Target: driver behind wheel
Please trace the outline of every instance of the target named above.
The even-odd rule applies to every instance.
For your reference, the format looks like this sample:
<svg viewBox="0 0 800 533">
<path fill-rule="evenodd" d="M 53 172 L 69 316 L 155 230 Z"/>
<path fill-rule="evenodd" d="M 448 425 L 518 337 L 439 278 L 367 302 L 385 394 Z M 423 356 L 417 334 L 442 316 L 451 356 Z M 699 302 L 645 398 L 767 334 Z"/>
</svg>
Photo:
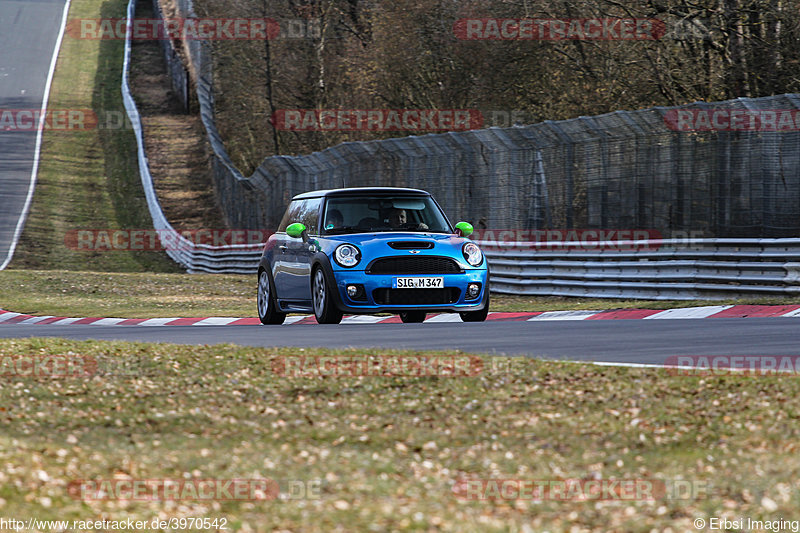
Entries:
<svg viewBox="0 0 800 533">
<path fill-rule="evenodd" d="M 388 215 L 388 222 L 391 228 L 396 229 L 410 229 L 427 230 L 428 226 L 423 223 L 416 224 L 412 222 L 409 224 L 406 209 L 393 208 Z"/>
<path fill-rule="evenodd" d="M 325 227 L 326 230 L 334 229 L 335 228 L 339 228 L 343 226 L 343 216 L 341 212 L 337 209 L 331 209 L 327 215 Z"/>
</svg>

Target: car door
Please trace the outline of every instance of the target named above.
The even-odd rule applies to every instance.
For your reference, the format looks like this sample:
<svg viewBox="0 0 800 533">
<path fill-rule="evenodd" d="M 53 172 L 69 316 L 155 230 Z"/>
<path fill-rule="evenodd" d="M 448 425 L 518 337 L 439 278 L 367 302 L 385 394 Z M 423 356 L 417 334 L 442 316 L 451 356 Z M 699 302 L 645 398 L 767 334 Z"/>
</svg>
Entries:
<svg viewBox="0 0 800 533">
<path fill-rule="evenodd" d="M 292 273 L 295 269 L 297 260 L 293 241 L 297 241 L 286 234 L 286 227 L 292 223 L 297 221 L 303 200 L 295 200 L 289 206 L 280 224 L 275 237 L 276 244 L 273 257 L 272 271 L 277 299 L 288 300 L 293 299 Z"/>
<path fill-rule="evenodd" d="M 289 245 L 291 254 L 294 260 L 292 278 L 290 282 L 293 297 L 306 304 L 311 305 L 311 259 L 316 250 L 315 242 L 319 234 L 319 221 L 321 209 L 322 198 L 314 198 L 305 200 L 300 208 L 297 221 L 305 225 L 307 229 L 307 240 L 291 239 Z"/>
</svg>

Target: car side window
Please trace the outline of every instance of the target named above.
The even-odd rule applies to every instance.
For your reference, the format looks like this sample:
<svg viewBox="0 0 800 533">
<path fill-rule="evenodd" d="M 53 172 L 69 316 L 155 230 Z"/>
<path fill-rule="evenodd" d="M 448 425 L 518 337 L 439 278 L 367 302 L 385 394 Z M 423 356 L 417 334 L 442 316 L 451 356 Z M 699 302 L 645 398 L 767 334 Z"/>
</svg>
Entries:
<svg viewBox="0 0 800 533">
<path fill-rule="evenodd" d="M 278 232 L 285 232 L 287 227 L 293 223 L 299 222 L 305 225 L 309 234 L 317 234 L 319 225 L 318 222 L 320 208 L 322 200 L 321 198 L 313 198 L 305 200 L 294 200 L 289 206 L 278 228 Z"/>
<path fill-rule="evenodd" d="M 303 201 L 297 216 L 296 222 L 300 222 L 306 226 L 308 235 L 309 234 L 315 235 L 319 233 L 319 215 L 322 198 L 311 198 Z"/>
<path fill-rule="evenodd" d="M 298 214 L 302 205 L 303 201 L 301 200 L 296 200 L 291 202 L 286 211 L 279 225 L 278 232 L 285 232 L 287 227 L 291 224 L 298 221 Z"/>
</svg>

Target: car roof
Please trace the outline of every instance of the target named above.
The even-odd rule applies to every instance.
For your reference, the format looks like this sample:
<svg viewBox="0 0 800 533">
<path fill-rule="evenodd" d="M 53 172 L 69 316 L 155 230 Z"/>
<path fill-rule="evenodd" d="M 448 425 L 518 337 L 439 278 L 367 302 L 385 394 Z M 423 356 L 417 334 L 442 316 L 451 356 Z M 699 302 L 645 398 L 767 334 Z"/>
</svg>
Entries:
<svg viewBox="0 0 800 533">
<path fill-rule="evenodd" d="M 356 187 L 352 188 L 347 188 L 320 190 L 307 192 L 294 196 L 292 200 L 322 197 L 347 196 L 391 196 L 395 195 L 414 196 L 430 196 L 430 193 L 423 190 L 410 188 L 388 187 Z"/>
</svg>

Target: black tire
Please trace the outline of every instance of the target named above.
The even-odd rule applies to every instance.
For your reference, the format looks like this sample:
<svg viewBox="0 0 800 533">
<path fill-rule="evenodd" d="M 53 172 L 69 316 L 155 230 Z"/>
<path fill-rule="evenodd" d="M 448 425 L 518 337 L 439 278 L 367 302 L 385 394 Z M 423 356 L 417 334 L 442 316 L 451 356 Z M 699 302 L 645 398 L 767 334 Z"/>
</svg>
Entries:
<svg viewBox="0 0 800 533">
<path fill-rule="evenodd" d="M 399 314 L 400 318 L 403 323 L 422 323 L 425 319 L 428 313 L 421 311 L 408 311 L 406 312 L 402 312 Z"/>
<path fill-rule="evenodd" d="M 486 320 L 489 311 L 490 297 L 489 293 L 487 291 L 485 298 L 485 305 L 482 310 L 478 311 L 463 312 L 459 313 L 461 318 L 463 322 L 482 322 Z M 488 286 L 485 290 L 489 291 Z"/>
<path fill-rule="evenodd" d="M 287 315 L 278 311 L 274 297 L 275 293 L 274 286 L 271 276 L 267 270 L 260 270 L 258 279 L 257 300 L 257 305 L 259 317 L 262 324 L 267 325 L 279 325 L 283 323 Z"/>
<path fill-rule="evenodd" d="M 322 268 L 317 267 L 312 273 L 311 286 L 311 290 L 312 300 L 314 307 L 315 318 L 319 324 L 339 324 L 343 317 L 343 312 L 337 308 L 333 300 L 333 295 L 330 283 Z"/>
</svg>

